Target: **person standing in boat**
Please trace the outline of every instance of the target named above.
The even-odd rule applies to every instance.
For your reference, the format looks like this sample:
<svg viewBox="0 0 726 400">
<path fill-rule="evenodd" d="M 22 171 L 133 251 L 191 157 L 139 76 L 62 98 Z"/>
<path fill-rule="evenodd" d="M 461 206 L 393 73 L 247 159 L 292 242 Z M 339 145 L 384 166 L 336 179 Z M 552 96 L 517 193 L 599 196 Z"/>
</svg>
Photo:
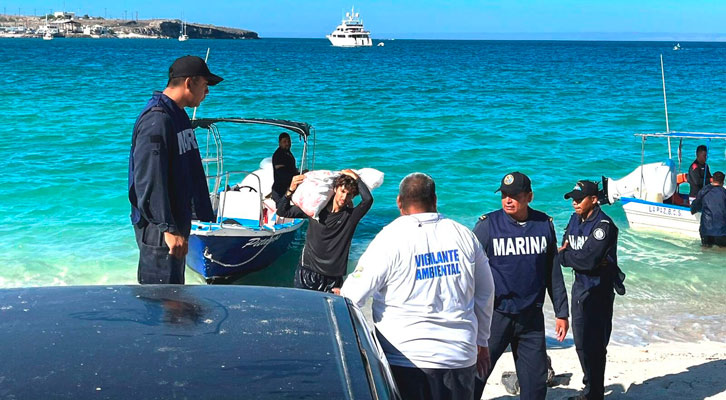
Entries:
<svg viewBox="0 0 726 400">
<path fill-rule="evenodd" d="M 726 190 L 724 187 L 724 173 L 720 171 L 713 174 L 712 183 L 701 189 L 694 200 L 691 205 L 691 213 L 701 212 L 699 232 L 701 237 L 702 246 L 706 247 L 710 247 L 715 244 L 721 247 L 726 246 Z"/>
<path fill-rule="evenodd" d="M 297 173 L 295 158 L 291 151 L 291 140 L 290 135 L 286 132 L 281 132 L 278 139 L 279 146 L 272 156 L 272 160 L 274 180 L 271 193 L 272 199 L 276 202 L 283 196 L 290 185 L 292 179 Z"/>
<path fill-rule="evenodd" d="M 184 108 L 199 106 L 209 92 L 208 87 L 222 82 L 222 78 L 210 72 L 204 60 L 195 56 L 187 56 L 176 59 L 169 69 L 168 82 L 163 92 L 155 92 L 138 117 L 134 126 L 129 164 L 129 185 L 128 192 L 131 205 L 131 220 L 133 224 L 137 243 L 140 251 L 137 277 L 139 284 L 184 284 L 185 259 L 193 216 L 202 221 L 213 221 L 215 217 L 211 205 L 208 188 L 197 144 L 189 117 Z"/>
<path fill-rule="evenodd" d="M 528 207 L 533 198 L 530 178 L 519 172 L 512 172 L 502 178 L 500 186 L 502 208 L 481 216 L 473 231 L 482 245 L 489 259 L 494 279 L 496 292 L 489 345 L 491 356 L 492 369 L 507 347 L 511 345 L 522 399 L 544 399 L 546 395 L 549 364 L 546 353 L 545 330 L 543 310 L 545 291 L 549 292 L 555 313 L 555 337 L 562 342 L 569 328 L 567 296 L 561 269 L 555 261 L 557 253 L 557 240 L 552 219 L 546 214 Z M 516 393 L 516 386 L 504 384 L 510 393 Z M 479 384 L 479 397 L 484 385 Z M 485 384 L 490 375 L 483 379 Z"/>
<path fill-rule="evenodd" d="M 305 289 L 337 293 L 343 282 L 343 276 L 346 274 L 350 247 L 355 230 L 359 222 L 372 206 L 373 198 L 369 189 L 356 173 L 346 168 L 333 182 L 334 194 L 326 206 L 320 213 L 317 220 L 309 217 L 305 243 L 294 277 L 294 287 Z M 308 218 L 304 211 L 291 203 L 292 196 L 299 184 L 304 181 L 306 175 L 298 175 L 293 177 L 288 190 L 277 202 L 277 214 L 282 217 L 297 218 Z M 362 198 L 357 206 L 352 207 L 352 201 L 358 193 Z"/>
<path fill-rule="evenodd" d="M 580 180 L 572 190 L 564 195 L 565 199 L 572 199 L 573 213 L 566 228 L 562 246 L 558 249 L 561 266 L 574 269 L 575 279 L 572 288 L 572 329 L 577 354 L 584 374 L 583 381 L 585 387 L 582 393 L 572 399 L 604 399 L 604 382 L 607 348 L 612 328 L 613 307 L 615 292 L 622 295 L 626 292 L 623 283 L 625 276 L 618 267 L 617 254 L 618 229 L 610 217 L 603 212 L 598 204 L 598 187 L 596 182 Z"/>
<path fill-rule="evenodd" d="M 494 283 L 489 265 L 480 244 L 470 230 L 438 213 L 434 180 L 424 173 L 412 173 L 400 182 L 397 203 L 401 215 L 378 234 L 361 257 L 354 272 L 348 276 L 340 293 L 362 308 L 369 297 L 373 296 L 372 312 L 378 338 L 390 364 L 395 382 L 403 399 L 474 399 L 476 373 L 486 374 L 489 368 L 488 343 L 494 291 Z"/>
<path fill-rule="evenodd" d="M 689 196 L 689 201 L 693 202 L 699 192 L 706 184 L 710 183 L 711 175 L 708 165 L 706 165 L 708 148 L 704 145 L 698 145 L 696 152 L 697 157 L 690 166 L 687 178 L 690 187 Z"/>
</svg>

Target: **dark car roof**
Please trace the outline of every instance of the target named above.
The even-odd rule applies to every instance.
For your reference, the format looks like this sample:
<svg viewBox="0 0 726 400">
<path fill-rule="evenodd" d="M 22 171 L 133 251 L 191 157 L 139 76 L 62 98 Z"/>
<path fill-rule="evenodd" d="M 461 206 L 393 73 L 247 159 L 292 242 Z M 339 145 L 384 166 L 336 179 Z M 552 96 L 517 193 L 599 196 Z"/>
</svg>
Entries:
<svg viewBox="0 0 726 400">
<path fill-rule="evenodd" d="M 304 290 L 239 286 L 96 286 L 92 287 L 49 287 L 0 290 L 0 344 L 3 350 L 0 365 L 0 398 L 175 398 L 212 399 L 235 398 L 318 398 L 335 399 L 372 397 L 347 304 L 343 297 Z"/>
</svg>

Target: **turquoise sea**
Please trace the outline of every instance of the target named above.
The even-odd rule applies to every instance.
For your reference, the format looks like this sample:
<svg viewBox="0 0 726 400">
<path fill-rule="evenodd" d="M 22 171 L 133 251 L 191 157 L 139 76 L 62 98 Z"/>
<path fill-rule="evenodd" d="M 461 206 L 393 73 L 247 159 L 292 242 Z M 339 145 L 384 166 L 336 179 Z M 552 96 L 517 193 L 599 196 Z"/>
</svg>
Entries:
<svg viewBox="0 0 726 400">
<path fill-rule="evenodd" d="M 650 42 L 445 41 L 386 40 L 384 48 L 335 49 L 324 40 L 263 39 L 258 41 L 65 39 L 0 39 L 0 99 L 5 127 L 0 134 L 0 287 L 135 283 L 137 251 L 129 221 L 126 188 L 128 155 L 133 121 L 153 91 L 165 87 L 167 66 L 178 56 L 210 52 L 210 68 L 225 79 L 199 108 L 197 117 L 236 116 L 291 119 L 308 122 L 316 128 L 315 168 L 331 169 L 373 167 L 386 173 L 386 183 L 374 192 L 375 204 L 358 228 L 351 251 L 351 269 L 373 236 L 397 215 L 395 197 L 399 180 L 411 171 L 431 173 L 437 184 L 440 212 L 472 228 L 480 214 L 499 208 L 498 179 L 514 169 L 530 175 L 536 196 L 532 206 L 553 215 L 558 232 L 562 232 L 572 209 L 562 196 L 579 178 L 623 177 L 640 163 L 640 142 L 632 133 L 665 131 L 659 54 L 664 54 L 671 129 L 724 132 L 726 73 L 726 43 L 682 43 L 683 51 L 672 52 L 673 43 Z M 726 340 L 726 250 L 700 249 L 698 241 L 629 230 L 620 204 L 604 207 L 621 228 L 619 254 L 629 294 L 616 300 L 613 342 L 635 344 L 660 341 Z M 256 131 L 238 136 L 224 136 L 228 168 L 253 169 L 276 149 L 276 131 Z M 247 277 L 241 283 L 289 286 L 303 240 L 298 239 L 292 249 L 267 270 Z M 714 144 L 709 161 L 714 171 L 726 169 L 724 144 Z M 648 142 L 646 161 L 662 161 L 668 156 L 665 143 Z M 692 161 L 697 143 L 684 143 L 685 163 Z M 189 270 L 186 278 L 193 283 L 202 281 Z"/>
</svg>

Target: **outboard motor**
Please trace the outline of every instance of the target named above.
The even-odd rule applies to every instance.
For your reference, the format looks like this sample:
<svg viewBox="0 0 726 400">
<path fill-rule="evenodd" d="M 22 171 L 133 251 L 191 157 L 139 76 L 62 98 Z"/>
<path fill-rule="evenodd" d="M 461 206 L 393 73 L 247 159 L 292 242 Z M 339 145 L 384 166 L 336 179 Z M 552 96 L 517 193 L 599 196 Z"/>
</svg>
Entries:
<svg viewBox="0 0 726 400">
<path fill-rule="evenodd" d="M 622 197 L 633 197 L 638 199 L 660 203 L 665 199 L 670 198 L 676 191 L 677 185 L 676 180 L 677 176 L 675 164 L 671 159 L 664 162 L 647 164 L 639 167 L 626 176 L 617 180 L 602 176 L 602 182 L 603 186 L 602 191 L 601 203 L 607 204 L 611 204 Z"/>
</svg>

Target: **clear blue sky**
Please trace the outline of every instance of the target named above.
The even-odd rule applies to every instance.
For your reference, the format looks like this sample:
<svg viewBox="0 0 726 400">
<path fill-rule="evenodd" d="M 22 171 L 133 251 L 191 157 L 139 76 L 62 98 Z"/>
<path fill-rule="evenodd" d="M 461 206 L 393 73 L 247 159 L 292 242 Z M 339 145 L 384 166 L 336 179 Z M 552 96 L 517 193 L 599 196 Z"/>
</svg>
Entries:
<svg viewBox="0 0 726 400">
<path fill-rule="evenodd" d="M 457 0 L 443 1 L 419 0 L 382 1 L 324 0 L 316 1 L 294 0 L 208 0 L 204 1 L 180 0 L 169 2 L 143 0 L 51 0 L 47 1 L 27 0 L 0 1 L 0 10 L 10 14 L 41 14 L 50 10 L 64 10 L 116 18 L 137 16 L 141 19 L 154 18 L 181 18 L 182 12 L 188 21 L 254 30 L 264 37 L 321 37 L 333 30 L 346 10 L 355 5 L 374 38 L 501 39 L 523 39 L 726 40 L 726 0 Z"/>
</svg>

